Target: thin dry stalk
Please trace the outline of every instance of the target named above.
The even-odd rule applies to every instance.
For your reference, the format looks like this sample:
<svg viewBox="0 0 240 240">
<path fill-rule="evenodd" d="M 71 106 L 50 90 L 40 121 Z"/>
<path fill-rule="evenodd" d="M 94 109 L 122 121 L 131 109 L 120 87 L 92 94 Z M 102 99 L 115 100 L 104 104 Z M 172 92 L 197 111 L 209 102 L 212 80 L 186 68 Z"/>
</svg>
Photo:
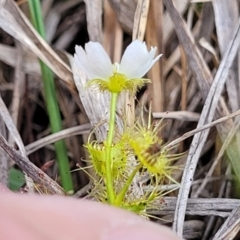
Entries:
<svg viewBox="0 0 240 240">
<path fill-rule="evenodd" d="M 1 134 L 0 135 L 0 147 L 3 148 L 8 155 L 28 176 L 34 180 L 34 182 L 40 184 L 41 187 L 47 192 L 53 194 L 64 195 L 63 189 L 53 180 L 41 170 L 38 168 L 32 163 L 22 156 L 14 149 L 10 146 Z"/>
</svg>

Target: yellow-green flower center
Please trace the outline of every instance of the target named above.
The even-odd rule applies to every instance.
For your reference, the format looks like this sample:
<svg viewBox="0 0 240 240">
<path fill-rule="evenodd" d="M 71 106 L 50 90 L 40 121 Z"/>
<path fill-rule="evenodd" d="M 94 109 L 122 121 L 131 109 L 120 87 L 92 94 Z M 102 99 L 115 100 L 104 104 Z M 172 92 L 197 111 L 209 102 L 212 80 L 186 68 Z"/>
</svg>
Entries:
<svg viewBox="0 0 240 240">
<path fill-rule="evenodd" d="M 116 72 L 114 72 L 112 76 L 107 79 L 99 79 L 101 78 L 91 79 L 92 80 L 88 81 L 87 86 L 91 86 L 93 85 L 98 86 L 101 91 L 108 91 L 112 93 L 117 93 L 117 94 L 125 90 L 126 90 L 132 93 L 134 95 L 137 90 L 137 88 L 141 88 L 144 84 L 150 82 L 150 80 L 149 79 L 139 78 L 126 78 L 128 77 L 124 74 Z"/>
<path fill-rule="evenodd" d="M 126 77 L 124 74 L 116 73 L 114 73 L 113 76 L 112 75 L 109 79 L 108 87 L 109 85 L 109 91 L 113 93 L 119 93 L 125 89 L 126 87 L 127 78 Z"/>
</svg>

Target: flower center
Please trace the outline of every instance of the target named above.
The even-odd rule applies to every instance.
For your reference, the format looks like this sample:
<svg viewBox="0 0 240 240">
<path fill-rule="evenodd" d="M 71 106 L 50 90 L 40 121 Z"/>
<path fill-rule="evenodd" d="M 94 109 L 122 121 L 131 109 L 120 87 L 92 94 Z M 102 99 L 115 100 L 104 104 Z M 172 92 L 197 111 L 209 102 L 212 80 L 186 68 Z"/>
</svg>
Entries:
<svg viewBox="0 0 240 240">
<path fill-rule="evenodd" d="M 124 74 L 122 74 L 115 72 L 109 79 L 109 91 L 113 93 L 118 93 L 125 89 L 126 87 L 127 78 L 126 77 Z"/>
</svg>

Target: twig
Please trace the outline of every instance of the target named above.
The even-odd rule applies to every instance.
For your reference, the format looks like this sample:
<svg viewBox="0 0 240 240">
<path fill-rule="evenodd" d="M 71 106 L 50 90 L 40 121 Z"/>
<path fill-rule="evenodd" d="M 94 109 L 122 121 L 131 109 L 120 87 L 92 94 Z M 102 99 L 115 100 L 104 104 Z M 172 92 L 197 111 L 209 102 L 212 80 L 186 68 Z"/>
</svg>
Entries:
<svg viewBox="0 0 240 240">
<path fill-rule="evenodd" d="M 38 183 L 42 186 L 48 191 L 52 194 L 64 195 L 64 191 L 63 190 L 58 184 L 42 171 L 38 168 L 32 163 L 22 156 L 14 149 L 8 144 L 4 137 L 0 134 L 0 147 L 3 148 L 10 158 L 30 177 L 34 180 L 34 182 Z"/>
<path fill-rule="evenodd" d="M 182 135 L 182 136 L 176 139 L 164 146 L 165 149 L 170 148 L 178 144 L 184 140 L 194 135 L 195 134 L 205 130 L 214 126 L 237 116 L 240 115 L 240 110 L 238 110 L 229 115 L 216 120 L 211 123 L 205 125 L 201 127 L 199 127 Z"/>
<path fill-rule="evenodd" d="M 25 147 L 27 154 L 28 155 L 47 145 L 48 145 L 57 141 L 63 139 L 73 136 L 83 134 L 85 134 L 89 132 L 91 125 L 89 124 L 82 124 L 84 125 L 77 126 L 62 130 L 58 132 L 42 138 L 34 142 L 29 144 L 26 146 Z"/>
<path fill-rule="evenodd" d="M 188 111 L 169 111 L 165 112 L 153 112 L 153 118 L 158 118 L 171 119 L 175 119 L 185 121 L 196 121 L 196 123 L 199 119 L 200 115 L 201 114 Z"/>
<path fill-rule="evenodd" d="M 186 214 L 188 215 L 197 216 L 195 215 L 204 216 L 211 216 L 209 215 L 222 217 L 224 218 L 227 217 L 231 214 L 231 211 L 240 205 L 240 200 L 238 199 L 215 198 L 214 198 L 190 198 L 187 202 Z M 159 215 L 173 215 L 175 211 L 177 198 L 173 197 L 165 197 L 161 199 L 159 200 L 161 201 L 155 203 L 149 211 L 149 213 Z"/>
</svg>

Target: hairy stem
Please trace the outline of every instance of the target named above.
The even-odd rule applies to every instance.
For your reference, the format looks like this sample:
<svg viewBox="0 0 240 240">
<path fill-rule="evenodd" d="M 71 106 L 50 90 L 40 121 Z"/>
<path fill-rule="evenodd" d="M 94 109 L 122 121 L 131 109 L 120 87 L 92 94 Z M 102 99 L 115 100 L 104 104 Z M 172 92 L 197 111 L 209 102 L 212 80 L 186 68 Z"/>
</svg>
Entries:
<svg viewBox="0 0 240 240">
<path fill-rule="evenodd" d="M 111 99 L 110 112 L 109 129 L 107 138 L 106 161 L 106 186 L 107 190 L 108 200 L 110 204 L 113 204 L 115 199 L 115 194 L 113 184 L 112 165 L 113 165 L 111 153 L 112 146 L 114 134 L 115 122 L 116 106 L 118 94 L 116 93 L 111 93 Z"/>
<path fill-rule="evenodd" d="M 115 206 L 119 206 L 123 200 L 127 191 L 129 188 L 136 174 L 142 166 L 142 164 L 138 164 L 131 174 L 121 190 L 116 199 L 114 203 Z"/>
</svg>

